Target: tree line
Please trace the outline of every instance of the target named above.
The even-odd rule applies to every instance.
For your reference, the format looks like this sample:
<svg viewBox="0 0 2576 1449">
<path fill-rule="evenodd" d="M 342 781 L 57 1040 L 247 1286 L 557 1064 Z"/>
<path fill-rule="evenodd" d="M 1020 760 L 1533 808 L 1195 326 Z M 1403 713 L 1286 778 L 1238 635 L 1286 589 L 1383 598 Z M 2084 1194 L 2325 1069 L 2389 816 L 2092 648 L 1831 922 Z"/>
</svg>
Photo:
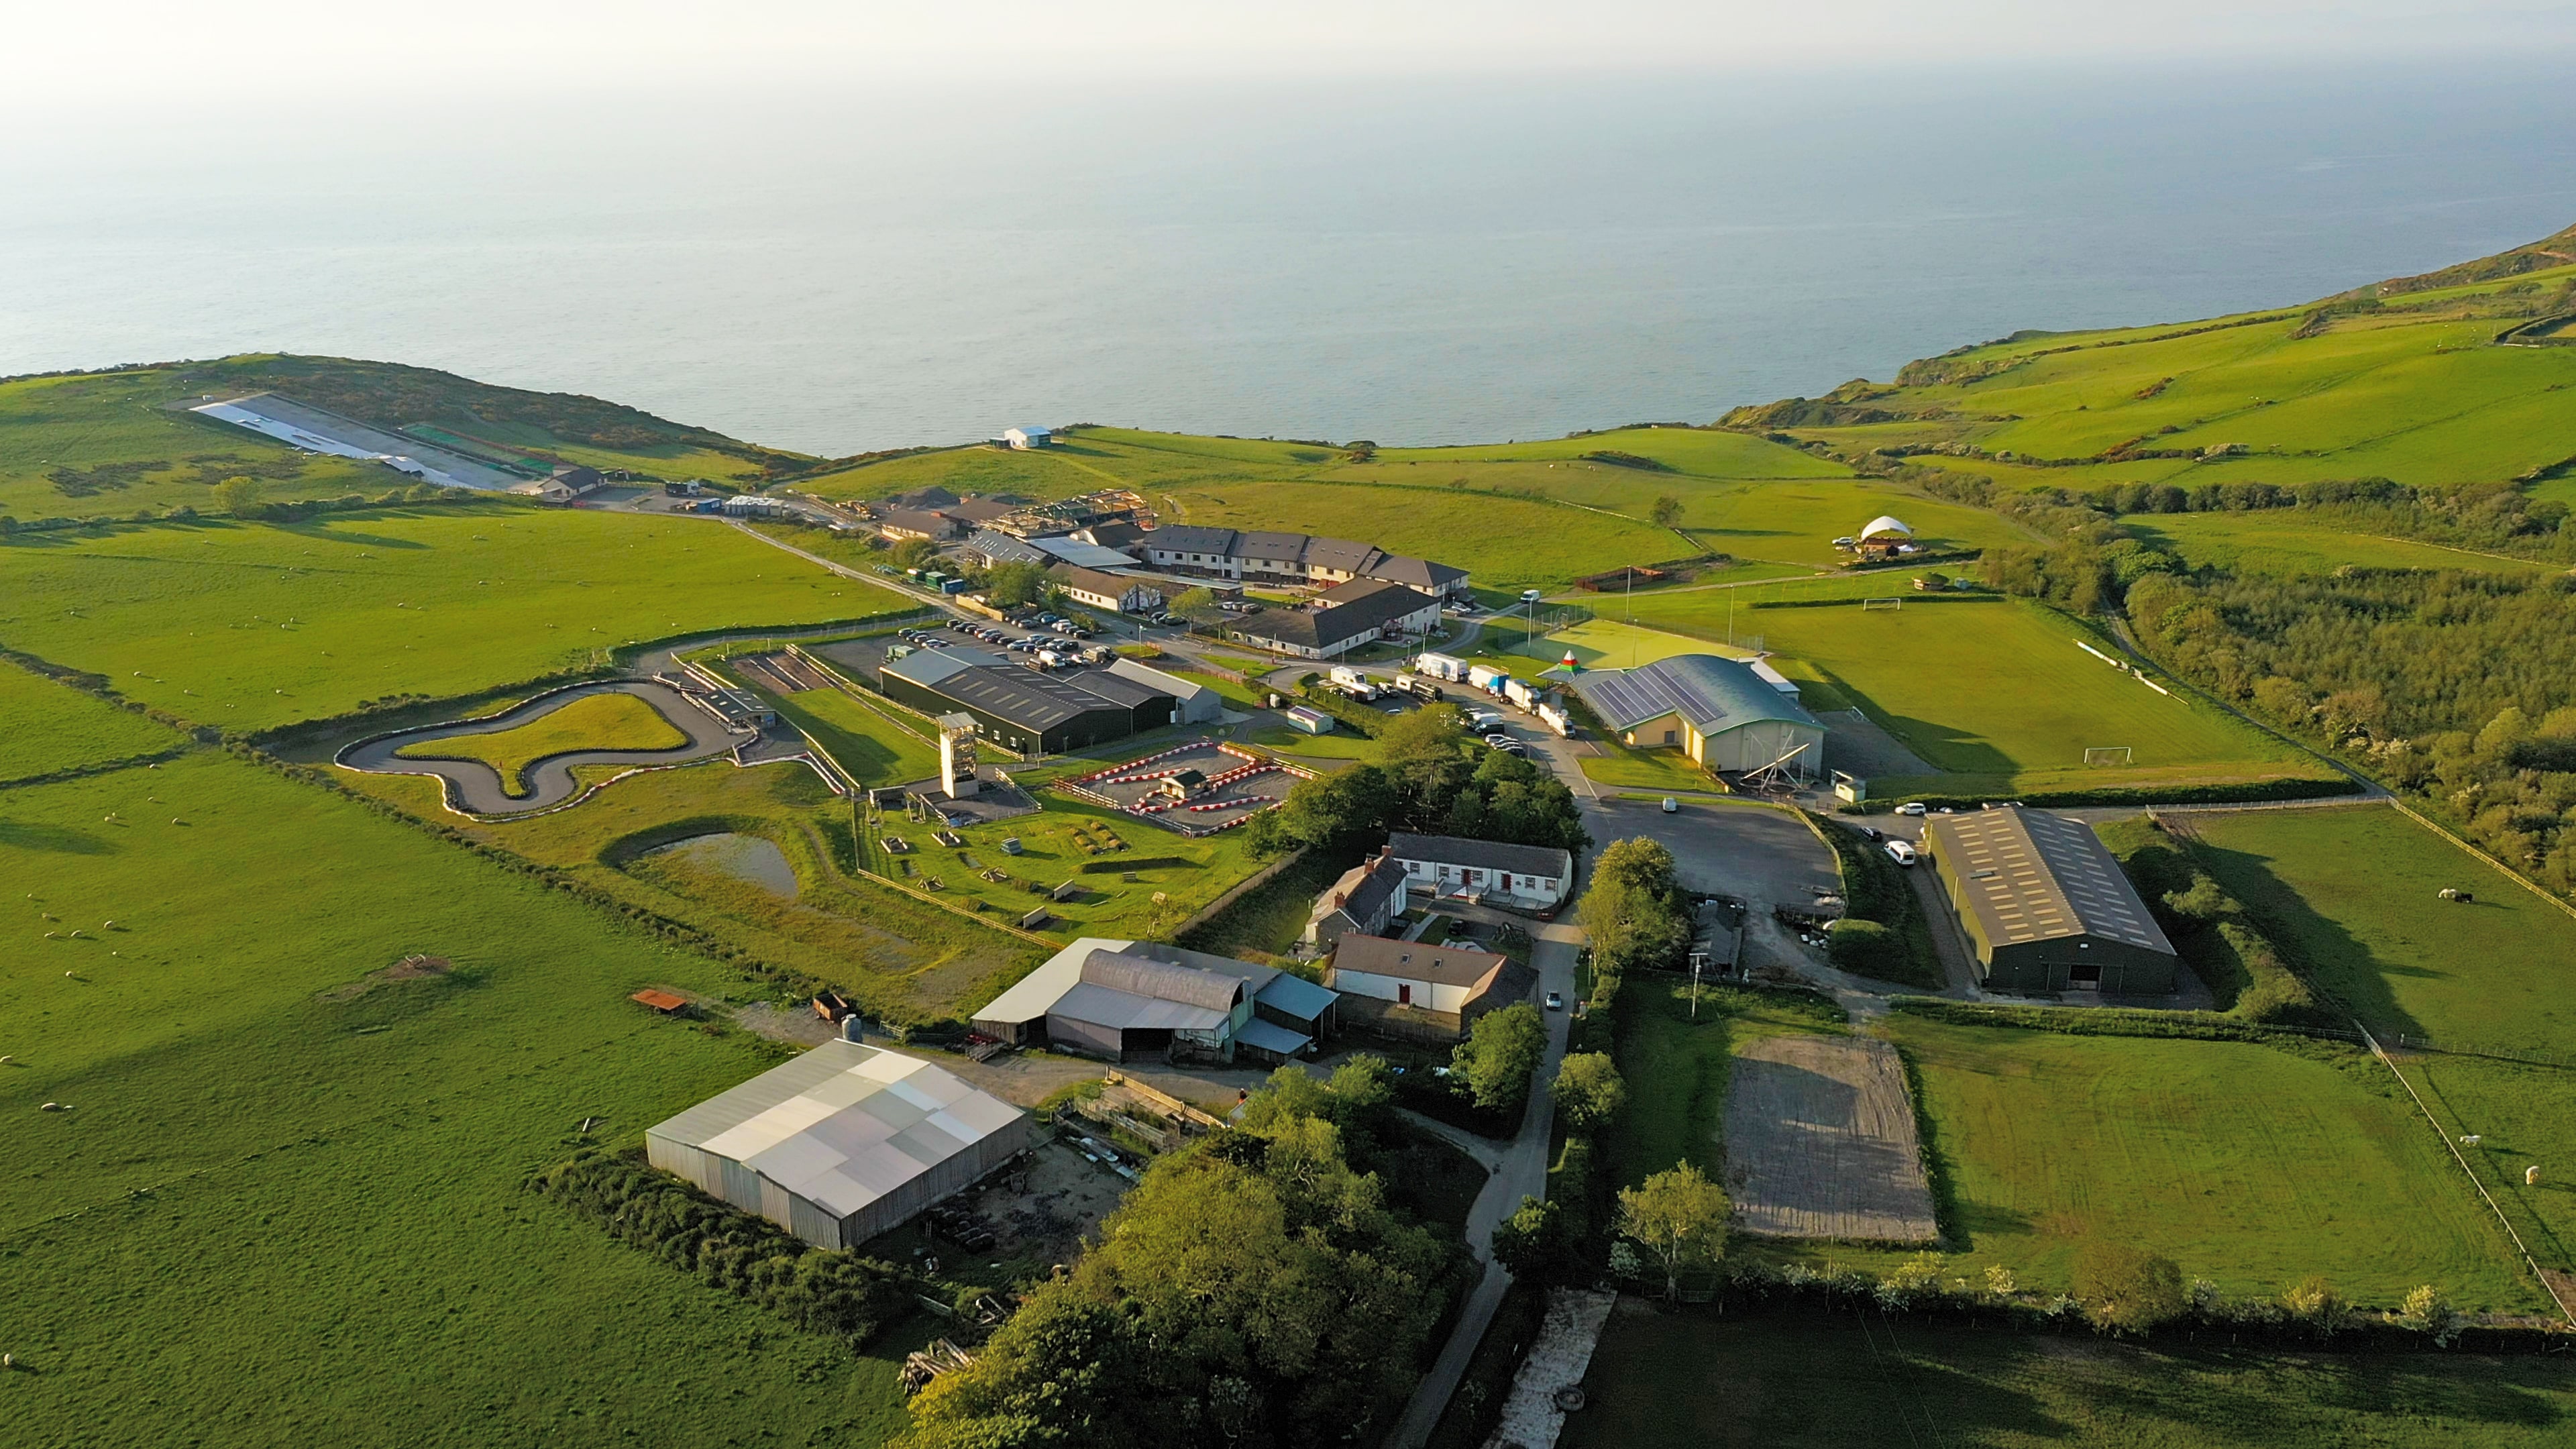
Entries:
<svg viewBox="0 0 2576 1449">
<path fill-rule="evenodd" d="M 1304 846 L 1351 853 L 1373 849 L 1395 830 L 1580 850 L 1590 843 L 1570 789 L 1532 761 L 1470 741 L 1458 710 L 1434 705 L 1386 719 L 1379 732 L 1375 759 L 1297 784 L 1279 809 L 1259 814 L 1245 828 L 1256 853 L 1275 854 Z"/>
</svg>

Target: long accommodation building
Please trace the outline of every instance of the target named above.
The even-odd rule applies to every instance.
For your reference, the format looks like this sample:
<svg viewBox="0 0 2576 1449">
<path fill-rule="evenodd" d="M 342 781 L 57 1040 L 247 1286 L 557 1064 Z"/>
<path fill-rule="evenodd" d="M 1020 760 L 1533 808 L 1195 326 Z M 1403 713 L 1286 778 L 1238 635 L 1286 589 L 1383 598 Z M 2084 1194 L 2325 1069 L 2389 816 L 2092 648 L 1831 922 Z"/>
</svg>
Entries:
<svg viewBox="0 0 2576 1449">
<path fill-rule="evenodd" d="M 1589 671 L 1572 676 L 1571 687 L 1611 733 L 1634 748 L 1676 748 L 1711 772 L 1753 772 L 1775 764 L 1803 779 L 1822 774 L 1827 729 L 1790 694 L 1785 694 L 1745 662 L 1713 655 L 1678 655 L 1635 668 Z"/>
<path fill-rule="evenodd" d="M 1355 1023 L 1363 1019 L 1381 1030 L 1407 1025 L 1429 1028 L 1432 1035 L 1463 1036 L 1480 1014 L 1528 999 L 1538 979 L 1533 971 L 1501 954 L 1448 945 L 1433 945 L 1352 932 L 1336 940 L 1325 980 L 1352 1011 Z"/>
<path fill-rule="evenodd" d="M 1480 896 L 1500 904 L 1535 910 L 1550 910 L 1563 902 L 1572 884 L 1573 858 L 1566 849 L 1450 837 L 1394 832 L 1385 853 L 1404 867 L 1411 888 L 1430 896 Z"/>
<path fill-rule="evenodd" d="M 1232 619 L 1224 627 L 1229 638 L 1269 651 L 1304 658 L 1333 659 L 1377 640 L 1426 632 L 1436 624 L 1440 611 L 1440 600 L 1406 586 L 1378 580 L 1362 580 L 1330 589 L 1302 608 L 1264 608 Z"/>
<path fill-rule="evenodd" d="M 2177 990 L 2179 957 L 2118 863 L 2087 824 L 2021 806 L 1999 806 L 1973 812 L 1929 817 L 1921 839 L 1954 916 L 1973 949 L 1981 982 L 1994 990 L 2021 992 L 2099 992 L 2112 995 L 2161 995 Z"/>
<path fill-rule="evenodd" d="M 1167 571 L 1233 582 L 1299 587 L 1329 587 L 1365 578 L 1404 585 L 1443 600 L 1463 600 L 1471 595 L 1468 571 L 1428 560 L 1391 554 L 1366 543 L 1286 532 L 1172 524 L 1143 533 L 1135 546 L 1142 549 L 1145 561 Z"/>
</svg>

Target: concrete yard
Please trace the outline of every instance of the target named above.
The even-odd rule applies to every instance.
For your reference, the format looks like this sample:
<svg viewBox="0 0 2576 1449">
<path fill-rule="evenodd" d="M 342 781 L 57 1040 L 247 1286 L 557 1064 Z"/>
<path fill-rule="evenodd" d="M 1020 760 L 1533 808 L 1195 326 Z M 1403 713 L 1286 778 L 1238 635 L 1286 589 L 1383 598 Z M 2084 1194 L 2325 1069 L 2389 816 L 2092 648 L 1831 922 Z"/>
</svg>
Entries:
<svg viewBox="0 0 2576 1449">
<path fill-rule="evenodd" d="M 1892 1045 L 1876 1039 L 1792 1034 L 1757 1039 L 1738 1049 L 1725 1112 L 1726 1182 L 1744 1232 L 1781 1237 L 1927 1242 L 1939 1234 L 1902 1066 Z"/>
</svg>

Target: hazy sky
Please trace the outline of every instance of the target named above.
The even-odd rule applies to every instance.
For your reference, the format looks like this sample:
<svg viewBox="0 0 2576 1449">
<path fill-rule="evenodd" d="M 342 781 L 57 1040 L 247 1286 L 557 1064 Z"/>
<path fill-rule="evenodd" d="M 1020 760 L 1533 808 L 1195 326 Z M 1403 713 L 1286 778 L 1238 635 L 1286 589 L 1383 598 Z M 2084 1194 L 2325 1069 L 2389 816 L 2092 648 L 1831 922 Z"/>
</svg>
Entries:
<svg viewBox="0 0 2576 1449">
<path fill-rule="evenodd" d="M 115 103 L 212 98 L 271 105 L 325 92 L 366 94 L 403 106 L 436 108 L 466 89 L 523 85 L 534 76 L 568 85 L 797 83 L 828 75 L 958 67 L 1367 72 L 1544 67 L 1826 67 L 1966 61 L 2198 58 L 2223 63 L 2295 58 L 2576 45 L 2576 0 L 1843 0 L 1833 4 L 1732 0 L 1320 0 L 1257 5 L 1198 0 L 745 0 L 729 3 L 628 0 L 125 0 L 115 4 L 26 6 L 10 18 L 4 96 L 11 101 Z"/>
</svg>

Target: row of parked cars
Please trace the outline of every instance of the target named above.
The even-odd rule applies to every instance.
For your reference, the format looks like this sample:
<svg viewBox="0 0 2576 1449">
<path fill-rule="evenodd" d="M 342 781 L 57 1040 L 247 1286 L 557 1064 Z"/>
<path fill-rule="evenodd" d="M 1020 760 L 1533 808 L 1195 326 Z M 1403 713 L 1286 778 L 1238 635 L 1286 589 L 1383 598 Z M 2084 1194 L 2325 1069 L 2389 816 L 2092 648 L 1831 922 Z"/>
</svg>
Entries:
<svg viewBox="0 0 2576 1449">
<path fill-rule="evenodd" d="M 1526 744 L 1510 734 L 1503 716 L 1495 711 L 1472 706 L 1464 708 L 1463 713 L 1470 729 L 1478 734 L 1490 748 L 1525 759 L 1529 752 Z"/>
</svg>

